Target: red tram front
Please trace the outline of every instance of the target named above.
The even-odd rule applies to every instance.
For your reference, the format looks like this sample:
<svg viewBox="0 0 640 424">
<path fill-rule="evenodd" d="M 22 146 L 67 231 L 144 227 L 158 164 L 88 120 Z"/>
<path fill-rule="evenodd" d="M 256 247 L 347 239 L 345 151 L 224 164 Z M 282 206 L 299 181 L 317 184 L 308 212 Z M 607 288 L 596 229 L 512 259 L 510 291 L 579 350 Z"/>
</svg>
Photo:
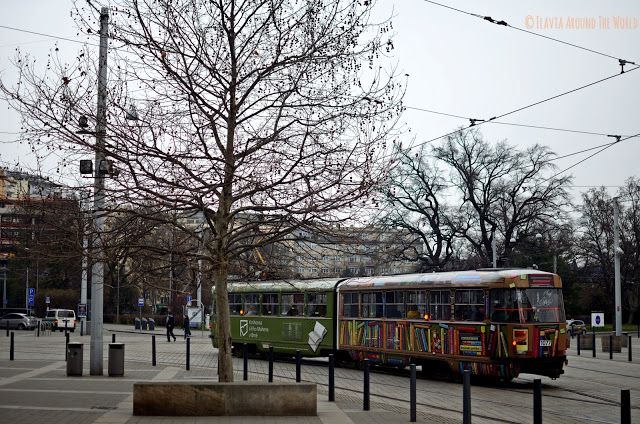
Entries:
<svg viewBox="0 0 640 424">
<path fill-rule="evenodd" d="M 558 275 L 529 269 L 515 269 L 501 270 L 486 270 L 355 278 L 340 283 L 338 287 L 339 296 L 338 349 L 348 352 L 353 360 L 360 361 L 367 359 L 375 363 L 404 367 L 411 362 L 422 365 L 424 370 L 446 368 L 456 377 L 465 369 L 470 369 L 473 374 L 507 380 L 517 377 L 522 372 L 558 378 L 562 373 L 566 359 L 567 339 L 561 280 Z"/>
</svg>

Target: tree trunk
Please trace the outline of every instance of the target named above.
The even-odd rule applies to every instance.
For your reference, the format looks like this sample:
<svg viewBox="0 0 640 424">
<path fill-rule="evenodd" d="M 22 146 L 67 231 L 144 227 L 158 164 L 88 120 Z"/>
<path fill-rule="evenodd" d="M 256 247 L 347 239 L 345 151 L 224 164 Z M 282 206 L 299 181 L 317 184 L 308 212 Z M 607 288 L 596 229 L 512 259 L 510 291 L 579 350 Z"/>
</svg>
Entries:
<svg viewBox="0 0 640 424">
<path fill-rule="evenodd" d="M 230 330 L 230 319 L 228 303 L 228 292 L 227 287 L 228 265 L 225 259 L 219 261 L 218 266 L 215 272 L 215 280 L 217 312 L 217 320 L 216 324 L 217 328 L 218 346 L 218 374 L 219 382 L 233 382 L 233 368 L 231 350 L 232 352 L 232 342 Z"/>
</svg>

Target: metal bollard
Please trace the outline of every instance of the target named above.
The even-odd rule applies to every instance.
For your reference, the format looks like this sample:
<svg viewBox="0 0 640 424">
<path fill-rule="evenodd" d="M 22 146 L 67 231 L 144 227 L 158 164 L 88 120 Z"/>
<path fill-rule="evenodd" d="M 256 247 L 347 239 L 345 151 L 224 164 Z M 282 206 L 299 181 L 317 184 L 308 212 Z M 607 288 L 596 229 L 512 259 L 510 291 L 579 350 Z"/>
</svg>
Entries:
<svg viewBox="0 0 640 424">
<path fill-rule="evenodd" d="M 246 381 L 248 380 L 248 344 L 244 342 L 243 347 L 243 380 Z"/>
<path fill-rule="evenodd" d="M 14 359 L 14 332 L 11 332 L 10 335 L 10 360 L 13 361 Z"/>
<path fill-rule="evenodd" d="M 640 338 L 640 323 L 639 321 L 637 328 L 637 337 Z"/>
<path fill-rule="evenodd" d="M 541 379 L 534 379 L 533 404 L 533 424 L 542 424 L 542 395 L 541 390 L 542 386 L 541 383 Z"/>
<path fill-rule="evenodd" d="M 416 422 L 417 419 L 416 414 L 416 364 L 410 364 L 410 422 Z"/>
<path fill-rule="evenodd" d="M 7 321 L 6 324 L 6 336 L 8 337 L 10 336 L 9 329 L 9 321 Z"/>
<path fill-rule="evenodd" d="M 628 338 L 628 361 L 631 362 L 632 360 L 632 336 L 629 335 Z"/>
<path fill-rule="evenodd" d="M 580 340 L 581 335 L 579 333 L 577 336 L 577 354 L 579 357 L 581 353 L 580 342 L 581 338 Z"/>
<path fill-rule="evenodd" d="M 116 343 L 116 335 L 114 332 L 112 335 L 112 343 Z"/>
<path fill-rule="evenodd" d="M 595 328 L 592 328 L 592 357 L 596 358 L 596 343 L 595 332 Z"/>
<path fill-rule="evenodd" d="M 189 371 L 190 369 L 190 337 L 187 337 L 186 342 L 186 370 Z"/>
<path fill-rule="evenodd" d="M 273 346 L 269 346 L 269 352 L 268 357 L 269 361 L 268 376 L 268 382 L 271 383 L 273 382 Z"/>
<path fill-rule="evenodd" d="M 613 359 L 613 335 L 609 335 L 609 358 L 610 360 Z"/>
<path fill-rule="evenodd" d="M 152 335 L 152 366 L 156 366 L 156 339 L 155 335 Z"/>
<path fill-rule="evenodd" d="M 364 384 L 363 391 L 363 410 L 367 411 L 370 410 L 370 389 L 369 364 L 369 360 L 365 358 L 364 363 L 364 377 L 363 386 Z"/>
<path fill-rule="evenodd" d="M 301 355 L 300 350 L 296 350 L 296 381 L 297 383 L 301 382 Z"/>
<path fill-rule="evenodd" d="M 80 336 L 83 336 L 84 334 L 84 320 L 81 320 L 80 323 Z"/>
<path fill-rule="evenodd" d="M 466 368 L 463 372 L 463 424 L 471 424 L 471 392 L 470 383 L 471 371 Z"/>
<path fill-rule="evenodd" d="M 40 337 L 40 330 L 41 324 L 39 320 L 37 327 L 37 337 Z"/>
<path fill-rule="evenodd" d="M 631 424 L 631 417 L 630 394 L 630 390 L 626 389 L 627 390 L 621 390 L 621 424 Z"/>
<path fill-rule="evenodd" d="M 68 358 L 68 351 L 69 337 L 69 333 L 65 331 L 65 362 Z"/>
<path fill-rule="evenodd" d="M 334 355 L 330 353 L 329 358 L 329 376 L 328 374 L 329 381 L 328 396 L 328 400 L 332 402 L 335 401 L 335 384 L 334 367 L 335 369 Z"/>
</svg>

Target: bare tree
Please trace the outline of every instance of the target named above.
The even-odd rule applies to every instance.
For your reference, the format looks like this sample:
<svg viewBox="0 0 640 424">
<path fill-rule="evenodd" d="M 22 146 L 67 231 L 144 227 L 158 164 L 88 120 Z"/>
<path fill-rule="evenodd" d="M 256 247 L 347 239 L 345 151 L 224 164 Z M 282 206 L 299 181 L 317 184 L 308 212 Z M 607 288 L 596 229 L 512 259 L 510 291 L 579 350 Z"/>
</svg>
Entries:
<svg viewBox="0 0 640 424">
<path fill-rule="evenodd" d="M 423 270 L 427 271 L 442 270 L 451 259 L 454 253 L 454 243 L 457 236 L 459 222 L 451 207 L 446 204 L 446 184 L 441 171 L 435 161 L 429 162 L 427 153 L 424 147 L 418 152 L 398 150 L 400 160 L 392 172 L 383 190 L 385 214 L 380 218 L 381 223 L 387 227 L 404 229 L 413 237 L 401 245 L 397 255 L 398 259 L 419 261 Z M 419 240 L 424 249 L 416 249 L 416 240 Z"/>
<path fill-rule="evenodd" d="M 368 22 L 373 3 L 346 1 L 238 0 L 124 0 L 112 2 L 108 130 L 104 153 L 120 170 L 119 178 L 107 181 L 108 203 L 133 208 L 152 202 L 158 206 L 157 220 L 171 212 L 180 217 L 201 212 L 206 232 L 190 230 L 202 247 L 197 256 L 211 266 L 216 293 L 220 381 L 233 381 L 229 314 L 226 283 L 231 261 L 246 253 L 288 237 L 295 230 L 320 220 L 324 225 L 349 219 L 349 206 L 370 193 L 388 168 L 383 157 L 386 144 L 401 109 L 401 87 L 394 79 L 394 71 L 377 65 L 393 47 L 390 22 L 373 25 Z M 52 71 L 41 78 L 28 57 L 17 57 L 20 81 L 12 87 L 2 82 L 2 93 L 24 117 L 25 138 L 36 148 L 62 149 L 66 159 L 74 159 L 93 148 L 91 137 L 77 134 L 74 121 L 77 114 L 91 116 L 95 97 L 95 67 L 86 48 L 72 65 L 57 61 L 54 53 L 46 66 Z M 90 5 L 75 11 L 81 30 L 95 34 L 95 12 Z M 139 117 L 133 124 L 124 117 Z"/>
<path fill-rule="evenodd" d="M 569 204 L 566 186 L 572 177 L 546 176 L 546 172 L 556 170 L 551 160 L 555 156 L 547 147 L 536 145 L 521 151 L 503 141 L 493 145 L 483 139 L 478 130 L 459 131 L 433 150 L 435 157 L 450 167 L 452 180 L 462 199 L 461 211 L 466 222 L 462 230 L 465 238 L 485 266 L 491 263 L 493 238 L 501 236 L 503 253 L 508 257 L 518 238 L 535 235 L 535 225 L 549 225 L 564 218 L 564 206 Z"/>
</svg>

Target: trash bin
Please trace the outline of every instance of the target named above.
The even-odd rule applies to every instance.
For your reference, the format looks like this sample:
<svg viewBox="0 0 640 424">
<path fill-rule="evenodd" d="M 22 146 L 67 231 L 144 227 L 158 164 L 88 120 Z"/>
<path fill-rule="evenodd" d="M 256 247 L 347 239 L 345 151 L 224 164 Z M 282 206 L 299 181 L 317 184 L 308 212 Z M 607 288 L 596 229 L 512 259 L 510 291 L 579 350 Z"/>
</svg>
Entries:
<svg viewBox="0 0 640 424">
<path fill-rule="evenodd" d="M 124 355 L 125 347 L 124 343 L 110 343 L 109 346 L 108 376 L 124 376 Z"/>
<path fill-rule="evenodd" d="M 142 318 L 142 330 L 147 330 L 148 328 L 148 320 L 146 318 Z"/>
<path fill-rule="evenodd" d="M 148 321 L 148 326 L 151 331 L 155 330 L 155 322 L 153 318 L 149 318 Z"/>
<path fill-rule="evenodd" d="M 83 372 L 83 343 L 67 343 L 67 355 L 66 372 L 67 376 L 82 376 Z"/>
<path fill-rule="evenodd" d="M 139 318 L 137 316 L 134 320 L 134 329 L 136 330 L 140 330 L 141 328 L 141 322 Z"/>
</svg>

